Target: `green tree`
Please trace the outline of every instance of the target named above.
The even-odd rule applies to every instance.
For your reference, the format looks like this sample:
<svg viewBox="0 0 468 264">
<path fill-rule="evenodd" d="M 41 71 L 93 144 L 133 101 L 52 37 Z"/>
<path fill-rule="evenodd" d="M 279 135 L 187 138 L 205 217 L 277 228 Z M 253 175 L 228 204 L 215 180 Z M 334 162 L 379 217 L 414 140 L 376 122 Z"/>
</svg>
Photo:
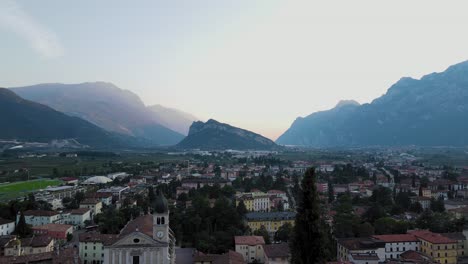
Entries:
<svg viewBox="0 0 468 264">
<path fill-rule="evenodd" d="M 264 239 L 266 244 L 270 244 L 271 243 L 269 234 L 265 226 L 262 225 L 261 227 L 253 232 L 253 235 L 260 236 L 262 236 Z"/>
<path fill-rule="evenodd" d="M 274 240 L 277 242 L 288 242 L 293 229 L 293 226 L 289 223 L 285 223 L 278 229 L 274 236 Z"/>
<path fill-rule="evenodd" d="M 334 194 L 333 186 L 330 180 L 328 183 L 328 199 L 329 203 L 332 203 L 334 200 L 335 199 Z"/>
<path fill-rule="evenodd" d="M 360 222 L 356 215 L 354 214 L 350 194 L 345 194 L 338 197 L 337 201 L 336 212 L 337 212 L 334 218 L 334 234 L 337 238 L 341 238 L 354 237 L 355 235 L 355 231 L 353 228 Z"/>
<path fill-rule="evenodd" d="M 32 234 L 32 230 L 25 220 L 25 217 L 22 211 L 21 210 L 20 217 L 20 218 L 17 225 L 16 224 L 15 234 L 19 236 L 21 238 L 27 237 Z"/>
<path fill-rule="evenodd" d="M 293 264 L 324 263 L 331 258 L 332 251 L 330 247 L 332 243 L 329 240 L 330 236 L 328 227 L 324 220 L 321 217 L 321 211 L 319 197 L 316 189 L 315 180 L 315 168 L 309 168 L 306 172 L 302 181 L 301 188 L 299 192 L 299 196 L 295 224 L 291 243 L 290 247 L 291 251 L 291 260 Z"/>
<path fill-rule="evenodd" d="M 431 202 L 430 207 L 432 211 L 437 212 L 444 212 L 445 210 L 444 201 L 442 197 L 439 197 L 437 200 L 433 198 L 431 198 Z"/>
<path fill-rule="evenodd" d="M 359 237 L 368 237 L 374 235 L 375 230 L 374 229 L 374 228 L 370 223 L 366 222 L 364 223 L 362 223 L 357 226 L 357 230 L 356 235 Z"/>
<path fill-rule="evenodd" d="M 247 212 L 248 212 L 244 202 L 241 200 L 238 205 L 236 209 L 238 214 L 239 214 L 240 217 L 244 217 Z"/>
</svg>

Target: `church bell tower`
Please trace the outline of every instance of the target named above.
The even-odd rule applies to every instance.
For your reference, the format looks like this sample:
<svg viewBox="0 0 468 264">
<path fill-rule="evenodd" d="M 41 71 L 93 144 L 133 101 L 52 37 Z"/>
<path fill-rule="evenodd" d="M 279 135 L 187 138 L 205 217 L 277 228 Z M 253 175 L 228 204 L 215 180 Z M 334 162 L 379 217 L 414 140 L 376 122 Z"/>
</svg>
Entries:
<svg viewBox="0 0 468 264">
<path fill-rule="evenodd" d="M 167 200 L 159 190 L 156 199 L 153 205 L 153 239 L 160 242 L 166 243 L 170 243 L 169 232 L 169 215 L 168 204 Z"/>
</svg>

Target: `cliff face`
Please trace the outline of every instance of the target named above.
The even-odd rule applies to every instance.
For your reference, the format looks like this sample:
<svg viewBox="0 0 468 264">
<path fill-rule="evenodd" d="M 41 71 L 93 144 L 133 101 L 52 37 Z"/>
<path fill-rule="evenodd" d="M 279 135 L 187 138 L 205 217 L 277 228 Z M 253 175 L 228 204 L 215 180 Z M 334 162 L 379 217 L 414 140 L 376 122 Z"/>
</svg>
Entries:
<svg viewBox="0 0 468 264">
<path fill-rule="evenodd" d="M 205 123 L 200 121 L 194 122 L 190 127 L 188 136 L 180 142 L 177 146 L 181 148 L 190 149 L 237 149 L 242 150 L 246 149 L 259 150 L 269 150 L 276 149 L 278 146 L 271 140 L 253 132 L 239 128 L 210 119 Z"/>
</svg>

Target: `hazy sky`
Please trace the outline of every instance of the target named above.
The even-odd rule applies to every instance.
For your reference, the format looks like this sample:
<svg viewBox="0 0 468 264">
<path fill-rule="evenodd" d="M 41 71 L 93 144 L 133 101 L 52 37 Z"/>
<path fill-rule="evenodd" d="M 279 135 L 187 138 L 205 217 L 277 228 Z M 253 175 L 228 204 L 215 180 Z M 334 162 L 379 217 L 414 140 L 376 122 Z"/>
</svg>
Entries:
<svg viewBox="0 0 468 264">
<path fill-rule="evenodd" d="M 76 83 L 90 81 L 106 81 L 137 93 L 148 106 L 157 103 L 187 111 L 203 119 L 212 118 L 257 132 L 274 139 L 287 129 L 296 117 L 331 108 L 341 99 L 354 99 L 364 104 L 385 93 L 389 86 L 403 76 L 418 78 L 427 73 L 444 70 L 447 66 L 468 59 L 468 1 L 393 0 L 389 1 L 331 1 L 222 0 L 202 1 L 186 0 L 149 1 L 84 0 L 74 1 L 52 0 L 28 1 L 0 0 L 0 86 L 8 87 L 50 82 Z"/>
</svg>

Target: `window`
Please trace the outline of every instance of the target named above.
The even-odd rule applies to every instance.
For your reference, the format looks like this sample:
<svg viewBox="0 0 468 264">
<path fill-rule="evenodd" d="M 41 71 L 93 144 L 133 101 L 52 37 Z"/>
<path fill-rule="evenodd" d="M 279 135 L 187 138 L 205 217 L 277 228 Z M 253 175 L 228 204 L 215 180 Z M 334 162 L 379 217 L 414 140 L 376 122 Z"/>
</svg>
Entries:
<svg viewBox="0 0 468 264">
<path fill-rule="evenodd" d="M 139 243 L 140 241 L 140 239 L 136 238 L 132 241 L 135 243 Z"/>
</svg>

